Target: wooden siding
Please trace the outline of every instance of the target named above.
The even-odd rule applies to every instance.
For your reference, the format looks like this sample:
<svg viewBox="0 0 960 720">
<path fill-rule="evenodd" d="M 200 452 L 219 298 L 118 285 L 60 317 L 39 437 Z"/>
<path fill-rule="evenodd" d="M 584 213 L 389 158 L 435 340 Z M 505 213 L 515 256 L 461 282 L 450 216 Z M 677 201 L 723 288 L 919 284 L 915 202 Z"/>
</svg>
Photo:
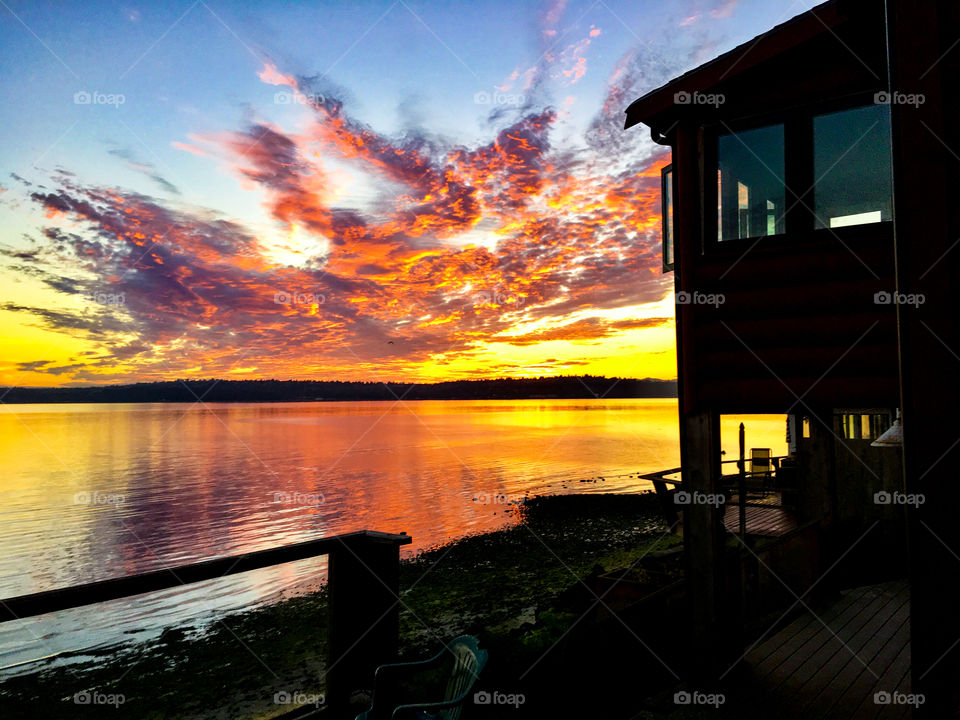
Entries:
<svg viewBox="0 0 960 720">
<path fill-rule="evenodd" d="M 693 407 L 709 407 L 724 412 L 784 412 L 794 407 L 828 407 L 897 406 L 896 306 L 876 303 L 875 294 L 894 290 L 893 239 L 889 223 L 849 229 L 845 232 L 821 231 L 801 237 L 768 238 L 687 256 L 684 290 L 703 299 L 714 296 L 723 302 L 678 305 L 678 323 L 687 340 L 680 361 L 686 371 L 680 375 L 689 379 L 687 400 Z"/>
</svg>

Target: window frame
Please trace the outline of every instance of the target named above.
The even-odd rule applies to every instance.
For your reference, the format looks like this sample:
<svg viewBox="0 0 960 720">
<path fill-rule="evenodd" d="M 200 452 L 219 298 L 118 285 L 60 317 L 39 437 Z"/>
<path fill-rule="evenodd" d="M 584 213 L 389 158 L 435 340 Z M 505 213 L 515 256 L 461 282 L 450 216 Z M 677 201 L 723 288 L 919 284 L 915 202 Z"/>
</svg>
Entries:
<svg viewBox="0 0 960 720">
<path fill-rule="evenodd" d="M 778 246 L 825 235 L 839 238 L 864 235 L 864 228 L 871 228 L 876 232 L 889 232 L 891 220 L 832 228 L 816 228 L 814 204 L 814 117 L 874 104 L 873 93 L 858 93 L 808 106 L 788 108 L 778 111 L 752 115 L 727 121 L 704 124 L 700 127 L 702 149 L 700 186 L 703 205 L 701 215 L 701 251 L 703 255 L 712 254 L 741 253 L 756 246 Z M 784 125 L 784 178 L 786 207 L 783 233 L 719 240 L 717 171 L 718 167 L 718 141 L 720 136 L 769 126 Z M 803 188 L 800 198 L 791 188 Z"/>
<path fill-rule="evenodd" d="M 677 215 L 676 208 L 676 180 L 672 162 L 661 168 L 661 242 L 662 272 L 666 273 L 675 270 L 676 254 L 676 219 Z M 666 231 L 668 212 L 668 205 L 667 196 L 668 182 L 669 188 L 670 207 L 672 205 L 672 213 L 670 213 L 670 239 L 669 244 L 671 261 L 667 263 L 667 246 Z"/>
<path fill-rule="evenodd" d="M 852 110 L 872 105 L 877 105 L 874 94 L 856 96 L 859 101 L 851 102 L 849 98 L 845 98 L 843 102 L 835 101 L 816 106 L 816 111 L 809 113 L 809 132 L 810 142 L 809 153 L 810 175 L 808 196 L 811 209 L 808 214 L 810 219 L 811 231 L 816 233 L 841 231 L 847 228 L 858 228 L 882 226 L 892 223 L 893 193 L 893 165 L 892 154 L 887 157 L 890 164 L 891 193 L 890 197 L 891 219 L 872 223 L 862 223 L 837 227 L 830 227 L 816 228 L 816 218 L 815 214 L 816 200 L 816 189 L 814 185 L 816 180 L 814 166 L 814 117 Z M 890 104 L 884 104 L 888 112 L 890 112 Z M 892 138 L 888 138 L 888 144 L 892 142 Z"/>
<path fill-rule="evenodd" d="M 833 411 L 835 435 L 844 442 L 856 441 L 873 441 L 889 428 L 893 424 L 895 417 L 895 411 L 888 408 L 835 408 Z M 854 431 L 852 436 L 847 433 L 847 425 L 848 421 L 852 426 Z M 864 425 L 867 426 L 867 435 L 864 436 Z"/>
<path fill-rule="evenodd" d="M 788 124 L 783 118 L 765 116 L 745 121 L 713 125 L 709 138 L 709 143 L 705 145 L 707 158 L 703 180 L 704 187 L 705 207 L 710 209 L 704 214 L 705 230 L 705 239 L 712 239 L 713 243 L 720 246 L 726 246 L 730 243 L 751 243 L 766 238 L 775 238 L 786 234 L 786 216 L 784 223 L 785 229 L 783 233 L 720 240 L 719 201 L 717 175 L 719 171 L 719 138 L 725 135 L 734 134 L 779 125 L 783 125 L 784 145 L 784 191 L 786 208 L 790 208 L 792 204 L 786 176 L 788 175 L 786 148 L 790 146 Z"/>
</svg>

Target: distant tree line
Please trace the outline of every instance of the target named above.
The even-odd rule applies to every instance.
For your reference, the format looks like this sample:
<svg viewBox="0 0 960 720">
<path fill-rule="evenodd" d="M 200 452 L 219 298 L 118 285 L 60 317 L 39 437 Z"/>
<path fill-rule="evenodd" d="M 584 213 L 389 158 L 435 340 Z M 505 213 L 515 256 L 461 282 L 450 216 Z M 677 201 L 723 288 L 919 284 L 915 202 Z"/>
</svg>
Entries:
<svg viewBox="0 0 960 720">
<path fill-rule="evenodd" d="M 105 403 L 182 402 L 255 402 L 412 400 L 628 398 L 656 398 L 677 397 L 677 382 L 649 379 L 610 378 L 586 375 L 533 378 L 505 378 L 481 380 L 457 380 L 434 383 L 410 383 L 359 381 L 252 380 L 185 380 L 103 386 L 54 388 L 0 388 L 2 403 Z"/>
</svg>

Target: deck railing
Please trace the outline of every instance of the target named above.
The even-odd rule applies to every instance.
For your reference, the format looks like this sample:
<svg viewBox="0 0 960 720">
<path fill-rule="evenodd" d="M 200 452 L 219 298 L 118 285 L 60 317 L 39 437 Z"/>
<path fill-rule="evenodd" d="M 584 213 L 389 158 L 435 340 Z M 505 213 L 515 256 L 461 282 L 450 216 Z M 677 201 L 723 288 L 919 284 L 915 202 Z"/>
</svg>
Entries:
<svg viewBox="0 0 960 720">
<path fill-rule="evenodd" d="M 370 686 L 376 665 L 391 661 L 396 656 L 399 630 L 399 547 L 411 543 L 411 536 L 365 530 L 148 572 L 8 598 L 0 600 L 0 623 L 191 584 L 294 561 L 325 555 L 329 555 L 328 574 L 329 602 L 325 700 L 328 708 L 336 714 L 346 707 L 353 690 Z"/>
<path fill-rule="evenodd" d="M 747 499 L 749 489 L 746 484 L 749 479 L 758 477 L 767 478 L 773 477 L 780 472 L 781 462 L 789 456 L 773 456 L 766 458 L 770 464 L 770 469 L 766 471 L 746 471 L 746 463 L 752 462 L 750 458 L 721 460 L 721 475 L 719 479 L 721 488 L 725 490 L 737 489 L 737 501 L 729 503 L 739 506 L 739 533 L 743 539 L 746 535 L 746 506 L 750 504 Z M 676 490 L 683 490 L 682 468 L 678 467 L 641 475 L 640 478 L 651 482 L 661 502 L 661 508 L 668 526 L 677 527 L 680 507 L 674 503 L 674 496 L 667 486 L 672 484 Z M 735 473 L 723 474 L 722 465 L 736 464 L 739 470 Z"/>
</svg>

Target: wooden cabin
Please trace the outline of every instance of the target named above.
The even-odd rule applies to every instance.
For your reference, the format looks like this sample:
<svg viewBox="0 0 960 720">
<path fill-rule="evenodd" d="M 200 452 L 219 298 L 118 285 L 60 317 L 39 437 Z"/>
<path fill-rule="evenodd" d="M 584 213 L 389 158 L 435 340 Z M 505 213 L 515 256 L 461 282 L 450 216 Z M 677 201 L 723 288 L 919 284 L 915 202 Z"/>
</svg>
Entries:
<svg viewBox="0 0 960 720">
<path fill-rule="evenodd" d="M 721 415 L 786 414 L 792 431 L 791 457 L 781 463 L 775 484 L 783 511 L 795 521 L 783 550 L 758 555 L 761 545 L 729 528 L 729 508 L 693 503 L 683 506 L 691 618 L 702 664 L 693 671 L 701 680 L 717 676 L 741 653 L 756 572 L 786 579 L 792 594 L 805 599 L 848 583 L 909 577 L 913 689 L 928 698 L 915 716 L 949 717 L 960 708 L 960 589 L 960 470 L 960 427 L 955 406 L 960 398 L 960 316 L 952 287 L 960 274 L 960 202 L 949 198 L 960 174 L 960 102 L 952 87 L 960 72 L 960 3 L 828 1 L 644 95 L 626 109 L 626 128 L 645 123 L 654 141 L 670 148 L 673 160 L 663 171 L 663 264 L 675 278 L 682 482 L 685 491 L 746 501 L 722 473 L 719 426 Z M 893 423 L 902 409 L 903 442 L 899 448 L 872 445 Z"/>
</svg>

